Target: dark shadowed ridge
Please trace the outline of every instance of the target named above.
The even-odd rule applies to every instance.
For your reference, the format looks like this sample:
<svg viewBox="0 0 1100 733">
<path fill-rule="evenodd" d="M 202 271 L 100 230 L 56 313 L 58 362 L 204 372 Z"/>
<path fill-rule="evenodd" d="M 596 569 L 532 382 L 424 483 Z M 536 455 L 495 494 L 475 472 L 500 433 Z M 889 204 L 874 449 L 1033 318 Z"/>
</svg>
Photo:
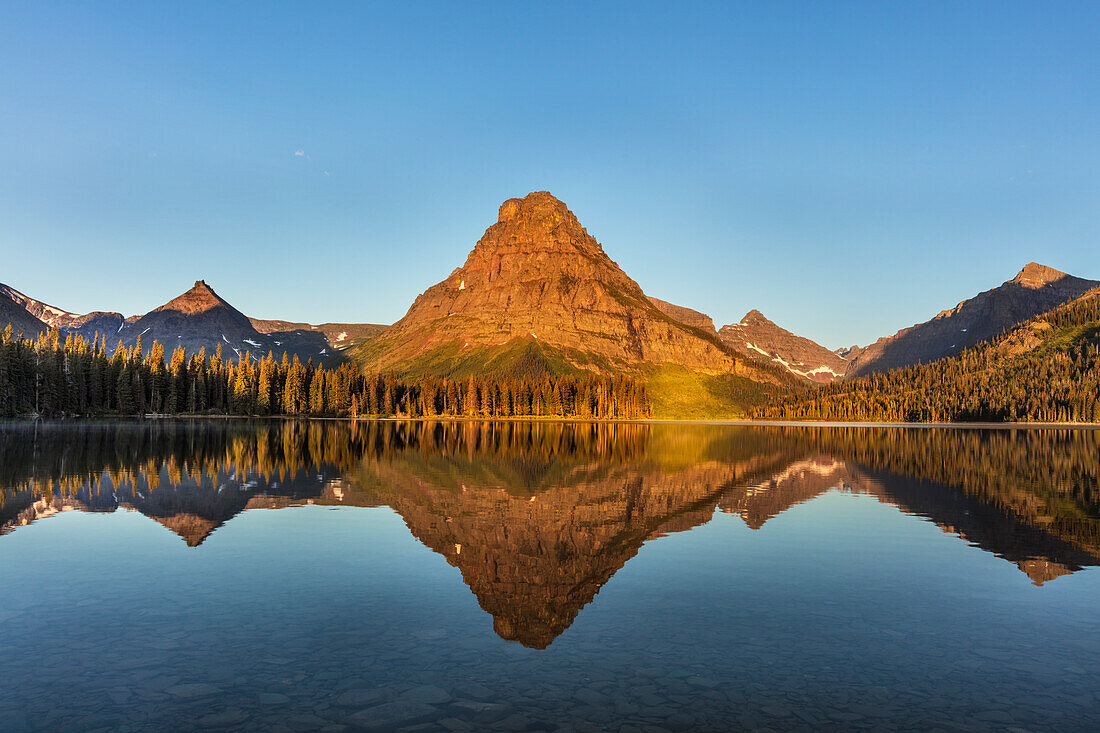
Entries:
<svg viewBox="0 0 1100 733">
<path fill-rule="evenodd" d="M 7 286 L 0 284 L 0 333 L 11 323 L 14 336 L 20 334 L 32 338 L 43 331 L 47 330 L 48 326 L 30 312 L 18 298 L 22 294 Z"/>
<path fill-rule="evenodd" d="M 921 363 L 927 363 L 956 354 L 978 343 L 994 337 L 1033 317 L 1069 302 L 1100 285 L 1100 281 L 1088 280 L 1072 276 L 1032 261 L 1012 279 L 998 287 L 961 302 L 953 308 L 942 312 L 929 321 L 900 331 L 892 336 L 883 338 L 865 348 L 852 363 L 847 375 L 851 377 Z"/>
</svg>

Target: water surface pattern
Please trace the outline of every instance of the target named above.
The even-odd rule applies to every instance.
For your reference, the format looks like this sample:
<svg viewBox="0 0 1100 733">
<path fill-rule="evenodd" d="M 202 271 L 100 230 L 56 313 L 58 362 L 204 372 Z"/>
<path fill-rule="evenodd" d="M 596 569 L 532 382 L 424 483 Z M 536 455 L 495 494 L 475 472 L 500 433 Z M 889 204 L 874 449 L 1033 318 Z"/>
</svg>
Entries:
<svg viewBox="0 0 1100 733">
<path fill-rule="evenodd" d="M 194 421 L 0 425 L 0 731 L 307 730 L 541 731 L 816 730 L 1086 730 L 1100 727 L 1100 496 L 1098 431 L 714 426 L 516 422 Z"/>
</svg>

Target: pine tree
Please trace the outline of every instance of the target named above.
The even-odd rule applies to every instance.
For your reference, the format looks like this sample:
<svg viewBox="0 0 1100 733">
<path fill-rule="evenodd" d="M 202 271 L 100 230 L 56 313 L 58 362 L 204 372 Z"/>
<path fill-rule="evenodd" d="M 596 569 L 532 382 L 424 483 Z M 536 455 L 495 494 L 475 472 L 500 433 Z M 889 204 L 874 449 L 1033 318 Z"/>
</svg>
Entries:
<svg viewBox="0 0 1100 733">
<path fill-rule="evenodd" d="M 309 393 L 309 410 L 311 414 L 317 415 L 321 415 L 325 413 L 325 371 L 322 369 L 317 369 L 314 373 L 310 386 Z"/>
</svg>

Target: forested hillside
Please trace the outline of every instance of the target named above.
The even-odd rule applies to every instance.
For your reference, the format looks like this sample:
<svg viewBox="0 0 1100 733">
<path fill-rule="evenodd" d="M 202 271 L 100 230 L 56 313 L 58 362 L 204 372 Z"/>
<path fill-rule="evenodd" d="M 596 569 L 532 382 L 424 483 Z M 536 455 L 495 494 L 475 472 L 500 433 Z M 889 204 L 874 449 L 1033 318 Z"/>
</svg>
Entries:
<svg viewBox="0 0 1100 733">
<path fill-rule="evenodd" d="M 349 365 L 328 368 L 283 355 L 279 361 L 271 353 L 258 360 L 246 352 L 237 360 L 223 359 L 220 346 L 211 357 L 202 349 L 192 354 L 177 346 L 166 364 L 163 347 L 155 341 L 146 355 L 139 339 L 132 348 L 119 344 L 110 356 L 98 336 L 91 343 L 71 334 L 63 341 L 55 328 L 33 340 L 13 336 L 10 326 L 0 334 L 0 417 L 31 416 L 194 414 L 357 416 L 458 416 L 503 417 L 548 416 L 605 419 L 634 419 L 650 415 L 645 384 L 626 376 L 580 375 L 527 379 L 489 374 L 457 381 L 427 377 L 405 382 L 387 374 L 365 375 Z"/>
<path fill-rule="evenodd" d="M 1100 289 L 1093 290 L 1069 303 L 1034 318 L 1000 336 L 977 345 L 954 357 L 836 383 L 755 409 L 751 414 L 754 418 L 853 421 L 899 421 L 914 422 L 987 421 L 1100 422 Z"/>
</svg>

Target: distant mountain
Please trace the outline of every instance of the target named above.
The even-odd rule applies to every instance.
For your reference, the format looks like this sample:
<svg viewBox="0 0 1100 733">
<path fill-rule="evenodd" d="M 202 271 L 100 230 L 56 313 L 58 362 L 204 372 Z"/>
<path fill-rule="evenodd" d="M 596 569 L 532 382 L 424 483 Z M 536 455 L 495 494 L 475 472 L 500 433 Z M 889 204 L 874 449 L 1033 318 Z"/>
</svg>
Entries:
<svg viewBox="0 0 1100 733">
<path fill-rule="evenodd" d="M 732 349 L 749 357 L 780 365 L 791 373 L 818 383 L 828 383 L 843 376 L 851 364 L 843 355 L 831 351 L 811 340 L 794 334 L 776 325 L 757 310 L 752 310 L 737 323 L 723 326 L 717 334 Z"/>
<path fill-rule="evenodd" d="M 854 361 L 862 351 L 862 347 L 853 344 L 852 346 L 839 348 L 833 351 L 836 355 L 850 362 Z"/>
<path fill-rule="evenodd" d="M 218 295 L 201 279 L 191 289 L 152 311 L 124 325 L 117 335 L 124 345 L 134 345 L 139 337 L 146 348 L 155 340 L 164 346 L 166 359 L 177 345 L 182 345 L 189 354 L 204 348 L 211 355 L 220 345 L 225 356 L 236 358 L 247 352 L 258 358 L 270 352 L 278 356 L 285 352 L 304 361 L 311 359 L 315 362 L 330 363 L 339 358 L 323 333 L 303 330 L 280 333 L 263 333 L 256 329 L 250 319 Z"/>
<path fill-rule="evenodd" d="M 952 309 L 943 311 L 929 321 L 904 329 L 889 337 L 882 338 L 864 349 L 853 361 L 848 373 L 850 377 L 921 363 L 928 363 L 957 353 L 1000 334 L 1031 318 L 1064 304 L 1100 285 L 1100 281 L 1080 279 L 1032 261 L 1011 280 L 998 287 L 961 302 Z"/>
<path fill-rule="evenodd" d="M 1004 333 L 953 356 L 904 369 L 837 382 L 756 410 L 753 417 L 784 419 L 933 422 L 1005 421 L 1100 423 L 1100 286 L 1076 299 L 1034 317 Z"/>
<path fill-rule="evenodd" d="M 98 311 L 85 314 L 75 314 L 32 298 L 8 286 L 0 285 L 0 301 L 5 296 L 40 321 L 48 328 L 56 327 L 64 331 L 78 333 L 90 341 L 96 333 L 103 335 L 119 333 L 125 321 L 121 313 Z M 4 317 L 0 315 L 0 321 Z"/>
<path fill-rule="evenodd" d="M 289 338 L 295 336 L 304 337 L 308 334 L 322 333 L 333 351 L 340 351 L 358 345 L 377 336 L 387 329 L 387 325 L 378 324 L 334 323 L 311 324 L 299 322 L 250 318 L 253 327 L 261 333 L 268 334 L 275 338 L 282 336 Z"/>
<path fill-rule="evenodd" d="M 118 335 L 127 323 L 135 321 L 139 316 L 133 316 L 125 319 L 120 313 L 114 312 L 96 311 L 73 318 L 61 329 L 78 333 L 90 342 L 98 333 L 101 338 L 106 338 L 109 344 L 117 344 Z"/>
<path fill-rule="evenodd" d="M 76 315 L 38 301 L 8 286 L 0 284 L 0 296 L 4 296 L 47 326 L 66 326 L 71 320 L 76 319 Z"/>
<path fill-rule="evenodd" d="M 256 330 L 247 317 L 215 293 L 204 281 L 199 280 L 191 289 L 123 327 L 118 335 L 124 344 L 133 345 L 139 337 L 146 346 L 155 340 L 161 342 L 167 354 L 180 344 L 190 353 L 205 348 L 209 354 L 219 345 L 227 352 L 242 353 L 248 349 L 255 354 L 276 348 L 276 344 Z"/>
<path fill-rule="evenodd" d="M 332 364 L 343 359 L 340 352 L 352 345 L 366 340 L 384 330 L 385 326 L 370 324 L 323 324 L 319 326 L 304 323 L 249 318 L 216 294 L 210 286 L 200 280 L 188 291 L 151 312 L 126 323 L 118 334 L 124 343 L 132 345 L 139 336 L 147 346 L 154 338 L 165 346 L 166 356 L 180 343 L 189 353 L 205 347 L 209 355 L 220 345 L 224 353 L 239 356 L 248 351 L 254 356 L 265 356 L 269 351 L 279 358 L 285 352 L 292 356 L 297 355 L 303 362 L 312 359 L 314 363 Z"/>
<path fill-rule="evenodd" d="M 737 356 L 707 329 L 688 325 L 658 308 L 606 253 L 563 203 L 545 191 L 506 201 L 499 209 L 498 221 L 488 228 L 461 268 L 417 298 L 405 316 L 380 336 L 354 352 L 366 370 L 412 375 L 460 376 L 475 372 L 495 371 L 521 377 L 584 370 L 607 372 L 631 370 L 649 373 L 678 369 L 710 376 L 722 375 L 744 381 L 724 389 L 699 388 L 697 396 L 715 403 L 714 394 L 739 394 L 751 399 L 752 385 L 767 384 L 772 391 L 789 388 L 794 382 L 782 372 Z M 697 378 L 678 373 L 676 391 Z"/>
<path fill-rule="evenodd" d="M 718 333 L 710 316 L 686 307 L 679 306 L 650 296 L 648 300 L 662 312 L 677 321 L 691 327 L 700 329 L 708 333 Z"/>
<path fill-rule="evenodd" d="M 250 319 L 220 297 L 201 279 L 191 289 L 149 313 L 126 318 L 118 312 L 97 311 L 85 314 L 76 314 L 32 298 L 8 286 L 0 284 L 0 330 L 11 321 L 15 330 L 29 336 L 56 326 L 64 334 L 77 333 L 90 341 L 98 334 L 110 351 L 120 343 L 131 347 L 140 337 L 146 350 L 155 339 L 165 347 L 166 359 L 177 345 L 181 345 L 190 353 L 205 347 L 209 355 L 221 344 L 224 353 L 234 358 L 248 350 L 255 356 L 265 356 L 269 350 L 279 358 L 284 351 L 301 359 L 330 364 L 342 360 L 341 352 L 350 347 L 367 341 L 385 330 L 386 326 L 374 324 L 330 323 L 317 325 L 279 320 Z"/>
</svg>

